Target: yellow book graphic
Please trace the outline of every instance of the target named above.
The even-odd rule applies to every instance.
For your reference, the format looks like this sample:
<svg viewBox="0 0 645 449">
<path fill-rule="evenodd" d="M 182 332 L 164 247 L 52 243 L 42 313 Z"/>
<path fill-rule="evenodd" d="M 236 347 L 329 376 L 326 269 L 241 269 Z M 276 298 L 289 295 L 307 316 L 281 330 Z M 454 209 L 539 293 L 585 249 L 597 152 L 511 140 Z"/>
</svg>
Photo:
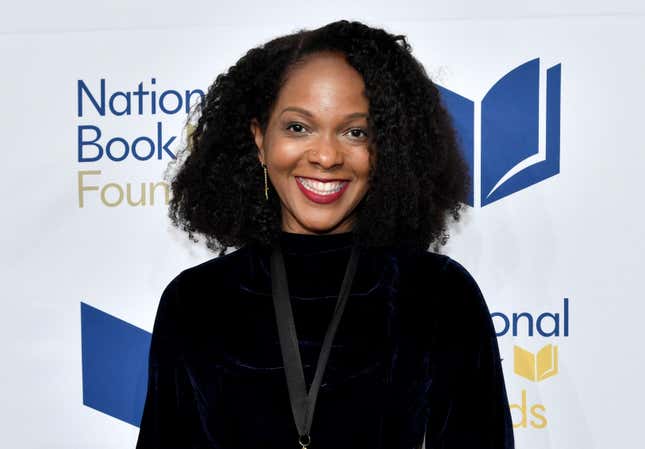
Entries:
<svg viewBox="0 0 645 449">
<path fill-rule="evenodd" d="M 551 344 L 547 344 L 537 352 L 537 356 L 533 353 L 518 346 L 514 345 L 514 373 L 531 381 L 540 381 L 558 374 L 558 347 Z"/>
</svg>

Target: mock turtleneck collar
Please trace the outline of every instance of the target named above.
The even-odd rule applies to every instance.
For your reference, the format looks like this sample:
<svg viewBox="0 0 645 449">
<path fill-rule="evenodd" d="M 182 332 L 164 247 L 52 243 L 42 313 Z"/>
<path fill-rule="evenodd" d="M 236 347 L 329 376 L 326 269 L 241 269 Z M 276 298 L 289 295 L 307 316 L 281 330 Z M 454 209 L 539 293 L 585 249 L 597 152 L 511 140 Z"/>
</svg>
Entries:
<svg viewBox="0 0 645 449">
<path fill-rule="evenodd" d="M 280 232 L 280 242 L 283 253 L 288 254 L 296 255 L 315 254 L 346 249 L 350 249 L 353 243 L 355 235 L 353 231 L 330 234 L 303 234 L 284 231 Z"/>
<path fill-rule="evenodd" d="M 286 265 L 290 295 L 294 298 L 303 299 L 322 299 L 337 298 L 356 235 L 353 231 L 331 234 L 303 234 L 281 231 L 279 238 Z M 263 296 L 271 296 L 271 281 L 270 270 L 271 248 L 254 246 L 248 246 L 248 268 L 240 271 L 241 276 L 240 283 L 242 290 Z M 368 295 L 381 284 L 384 275 L 388 278 L 393 275 L 389 267 L 391 263 L 390 257 L 384 257 L 378 252 L 361 249 L 358 266 L 352 289 L 352 294 L 361 295 Z"/>
</svg>

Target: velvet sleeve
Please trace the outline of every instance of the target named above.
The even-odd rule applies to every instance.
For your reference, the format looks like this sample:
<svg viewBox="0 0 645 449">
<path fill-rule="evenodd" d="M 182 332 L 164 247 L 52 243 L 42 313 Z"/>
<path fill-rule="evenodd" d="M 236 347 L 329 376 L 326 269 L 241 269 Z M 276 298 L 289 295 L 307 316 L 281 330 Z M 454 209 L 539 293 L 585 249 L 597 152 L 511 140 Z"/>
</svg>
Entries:
<svg viewBox="0 0 645 449">
<path fill-rule="evenodd" d="M 154 324 L 149 354 L 147 391 L 136 449 L 182 449 L 207 447 L 196 440 L 199 435 L 199 419 L 195 406 L 191 385 L 186 372 L 181 345 L 181 314 L 178 305 L 180 294 L 179 286 L 181 275 L 178 275 L 164 290 L 159 303 Z"/>
<path fill-rule="evenodd" d="M 425 449 L 514 449 L 513 427 L 495 329 L 485 300 L 476 282 L 466 269 L 452 259 L 448 258 L 443 270 L 442 316 L 437 327 L 440 336 L 434 352 L 439 364 L 435 371 L 434 382 L 430 390 L 430 403 L 437 407 L 437 413 L 430 415 L 425 437 Z"/>
</svg>

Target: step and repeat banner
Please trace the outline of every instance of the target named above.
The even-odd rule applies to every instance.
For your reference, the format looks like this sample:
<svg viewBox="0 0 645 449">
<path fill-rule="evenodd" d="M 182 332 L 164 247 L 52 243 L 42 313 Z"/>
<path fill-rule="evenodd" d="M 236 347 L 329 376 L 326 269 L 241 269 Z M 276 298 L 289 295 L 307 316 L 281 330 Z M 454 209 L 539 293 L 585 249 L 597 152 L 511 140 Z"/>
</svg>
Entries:
<svg viewBox="0 0 645 449">
<path fill-rule="evenodd" d="M 445 252 L 463 264 L 475 277 L 485 296 L 497 330 L 518 449 L 636 447 L 644 394 L 641 380 L 645 359 L 640 347 L 644 297 L 642 287 L 645 245 L 641 191 L 645 153 L 642 137 L 645 67 L 640 48 L 645 39 L 645 17 L 598 17 L 367 22 L 408 36 L 414 52 L 439 86 L 457 125 L 473 179 L 473 193 L 463 220 L 455 226 Z M 2 301 L 3 405 L 0 409 L 2 447 L 47 448 L 134 448 L 146 390 L 147 352 L 158 301 L 163 288 L 181 270 L 216 256 L 168 224 L 167 208 L 170 192 L 163 175 L 185 140 L 186 114 L 216 78 L 250 48 L 278 35 L 324 23 L 294 23 L 290 25 L 230 26 L 77 32 L 20 33 L 0 35 L 2 58 L 2 123 L 4 147 L 2 249 L 3 296 Z"/>
</svg>

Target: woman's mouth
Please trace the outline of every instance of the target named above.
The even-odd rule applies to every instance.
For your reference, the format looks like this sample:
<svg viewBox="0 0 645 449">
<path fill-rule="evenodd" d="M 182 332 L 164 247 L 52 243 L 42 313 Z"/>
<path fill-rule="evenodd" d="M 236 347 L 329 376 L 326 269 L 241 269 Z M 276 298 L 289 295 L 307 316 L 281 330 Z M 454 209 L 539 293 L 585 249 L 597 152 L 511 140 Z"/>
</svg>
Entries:
<svg viewBox="0 0 645 449">
<path fill-rule="evenodd" d="M 297 185 L 306 197 L 312 201 L 321 204 L 325 204 L 330 203 L 338 199 L 344 192 L 349 184 L 349 181 L 342 180 L 336 181 L 329 181 L 325 182 L 319 181 L 309 178 L 305 178 L 296 176 Z"/>
</svg>

